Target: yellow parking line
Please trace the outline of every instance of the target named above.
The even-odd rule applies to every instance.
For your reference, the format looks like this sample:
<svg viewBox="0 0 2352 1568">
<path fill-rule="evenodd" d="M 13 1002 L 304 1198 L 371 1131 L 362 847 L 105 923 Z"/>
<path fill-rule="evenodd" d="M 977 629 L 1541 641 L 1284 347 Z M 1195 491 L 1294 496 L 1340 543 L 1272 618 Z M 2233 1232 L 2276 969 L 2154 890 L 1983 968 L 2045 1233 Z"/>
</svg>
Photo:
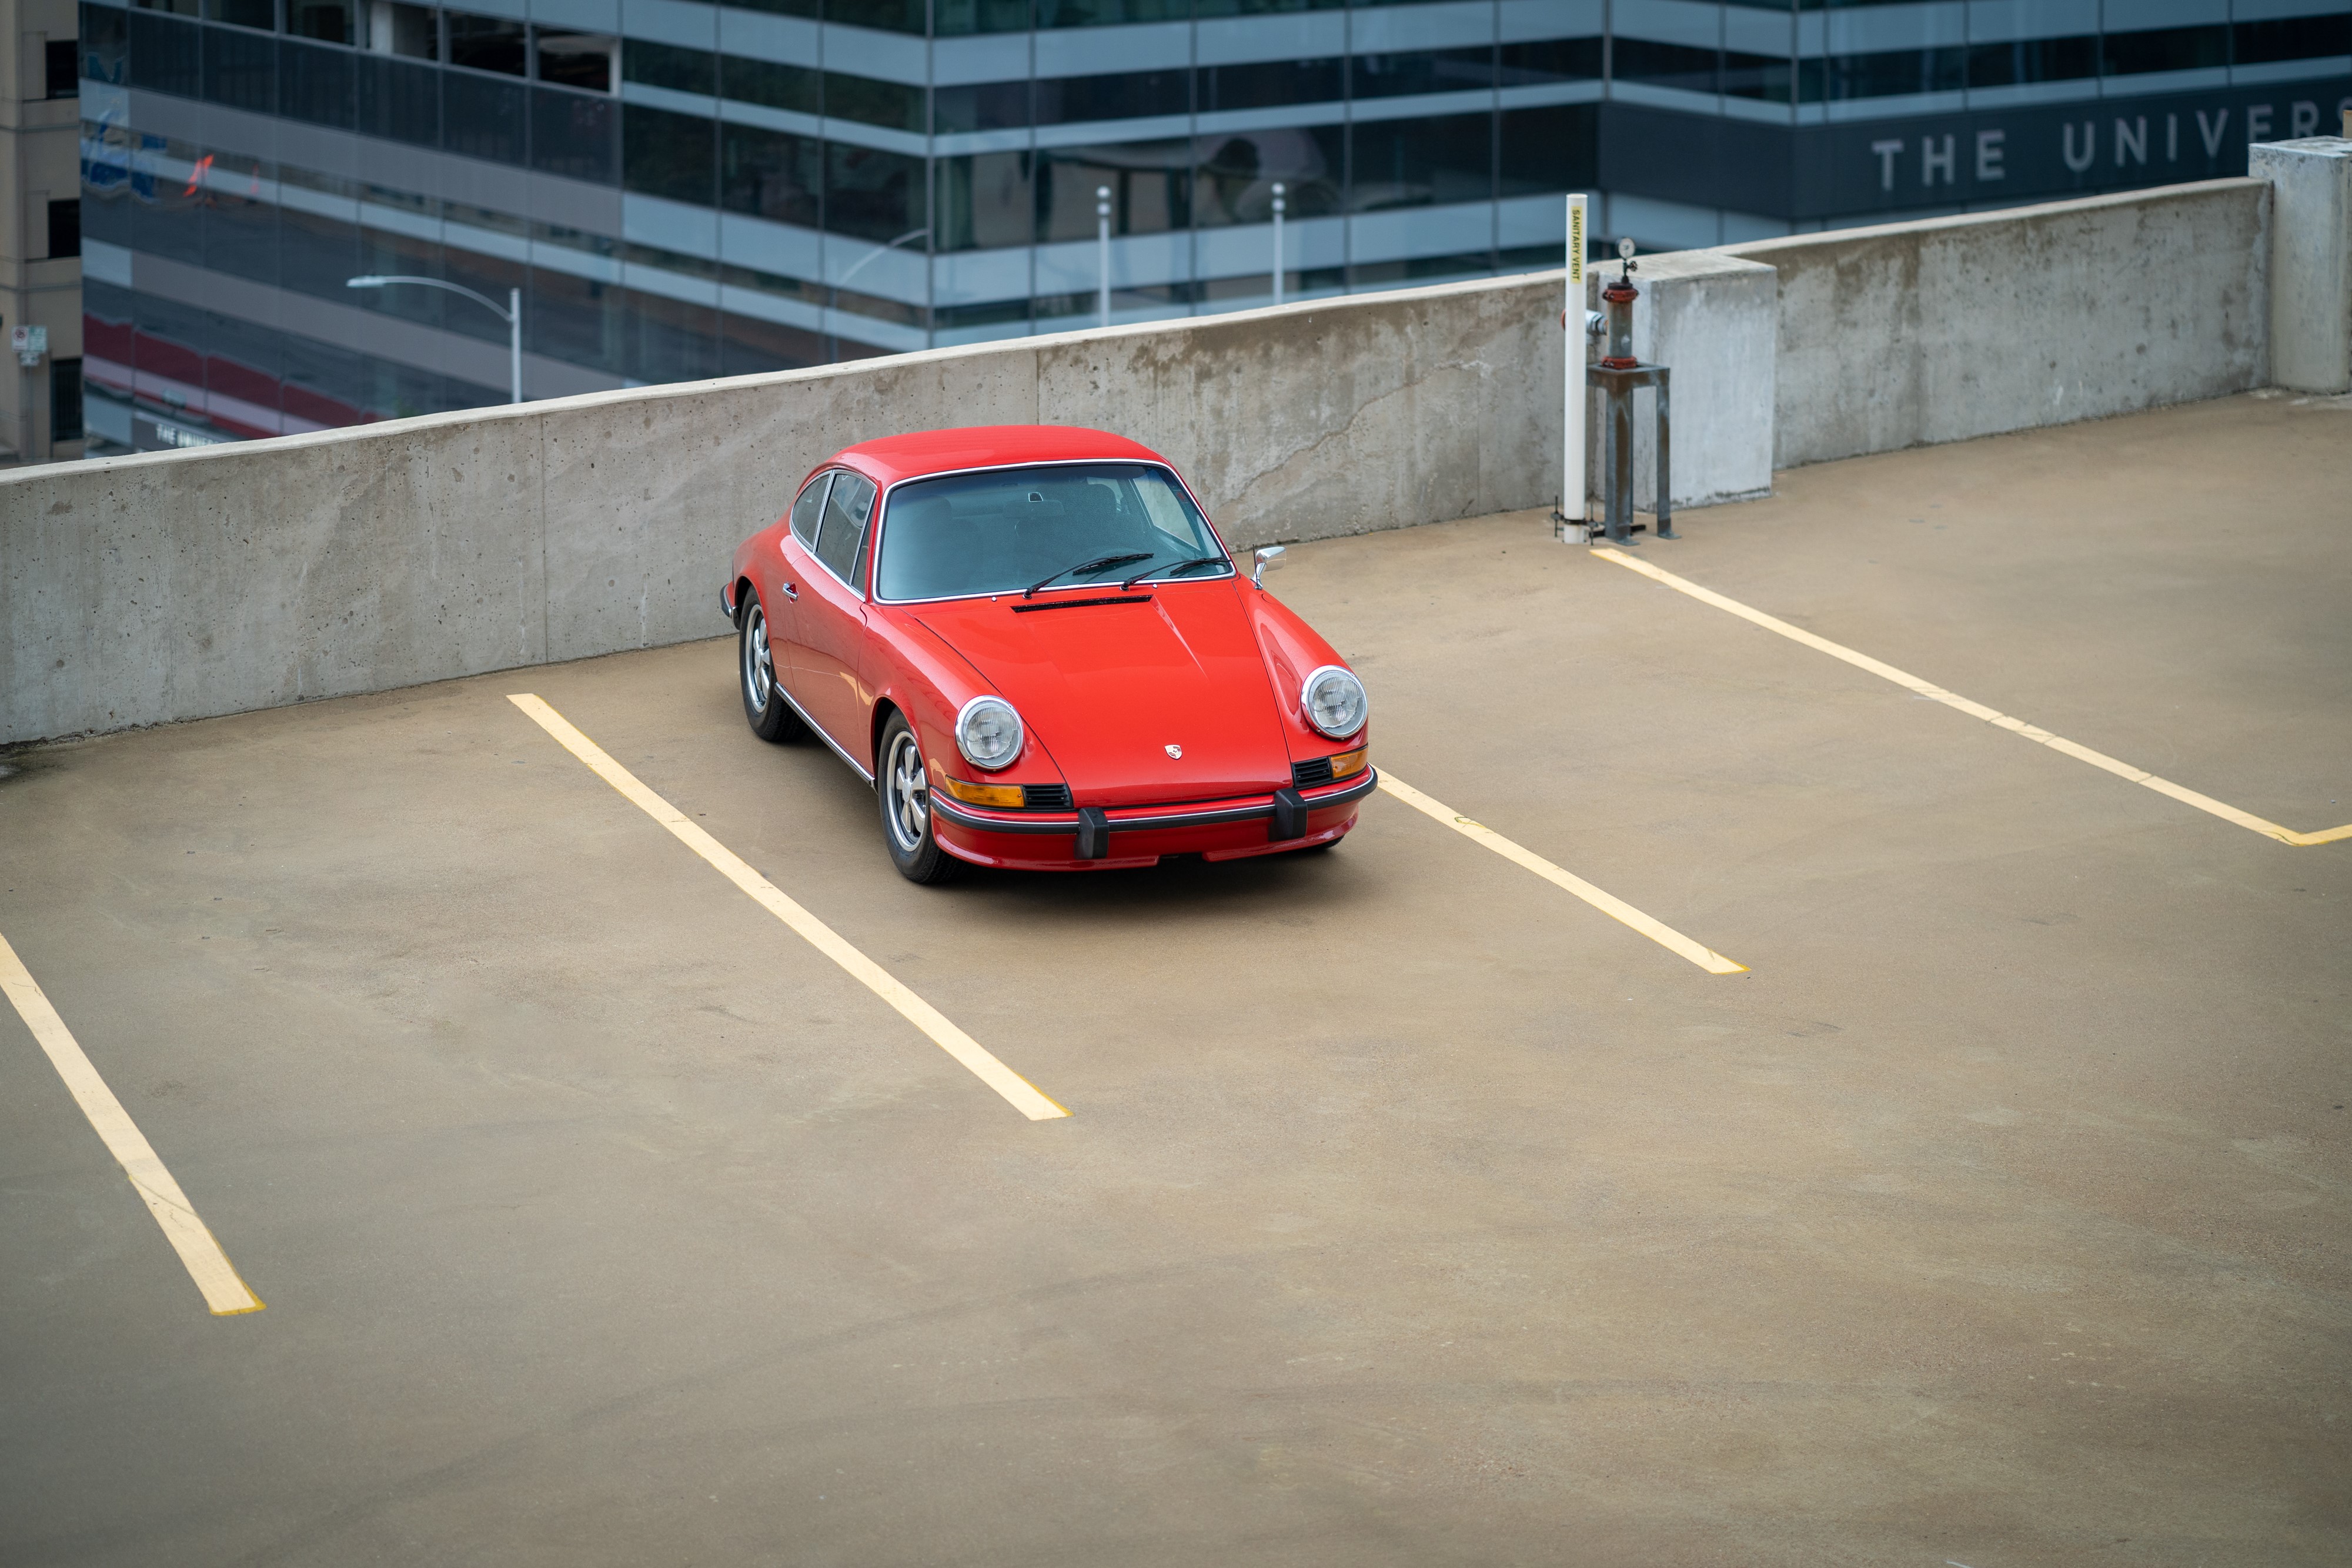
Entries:
<svg viewBox="0 0 2352 1568">
<path fill-rule="evenodd" d="M 1480 823 L 1459 813 L 1382 770 L 1378 780 L 1379 789 L 1566 891 L 1712 974 L 1747 973 L 1747 967 L 1684 936 L 1649 915 Z"/>
<path fill-rule="evenodd" d="M 196 1215 L 182 1189 L 90 1061 L 12 946 L 0 935 L 0 990 L 5 992 L 175 1250 L 215 1315 L 233 1315 L 261 1311 L 265 1307 L 238 1277 L 214 1236 Z"/>
<path fill-rule="evenodd" d="M 600 777 L 814 946 L 885 1001 L 1032 1121 L 1065 1117 L 1071 1113 L 1037 1090 L 966 1033 L 653 791 L 535 695 L 509 695 L 511 702 Z"/>
<path fill-rule="evenodd" d="M 2352 839 L 2352 824 L 2307 833 L 2289 829 L 1958 695 L 1916 676 L 1793 625 L 1612 549 L 1601 547 L 1591 553 L 1654 580 L 1676 591 L 1947 706 L 2232 823 L 2291 845 L 2309 846 Z"/>
</svg>

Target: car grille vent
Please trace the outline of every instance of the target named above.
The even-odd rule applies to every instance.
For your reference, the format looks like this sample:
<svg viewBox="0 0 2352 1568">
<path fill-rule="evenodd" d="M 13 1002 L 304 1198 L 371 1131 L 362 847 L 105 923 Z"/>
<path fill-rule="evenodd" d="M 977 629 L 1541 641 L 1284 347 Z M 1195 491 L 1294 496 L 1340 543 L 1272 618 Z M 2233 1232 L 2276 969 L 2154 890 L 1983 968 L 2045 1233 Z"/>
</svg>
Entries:
<svg viewBox="0 0 2352 1568">
<path fill-rule="evenodd" d="M 1070 790 L 1066 784 L 1033 785 L 1024 786 L 1024 801 L 1027 809 L 1039 810 L 1067 810 L 1071 805 Z"/>
<path fill-rule="evenodd" d="M 1325 757 L 1293 763 L 1293 787 L 1299 788 L 1329 783 L 1332 779 L 1331 759 Z"/>
</svg>

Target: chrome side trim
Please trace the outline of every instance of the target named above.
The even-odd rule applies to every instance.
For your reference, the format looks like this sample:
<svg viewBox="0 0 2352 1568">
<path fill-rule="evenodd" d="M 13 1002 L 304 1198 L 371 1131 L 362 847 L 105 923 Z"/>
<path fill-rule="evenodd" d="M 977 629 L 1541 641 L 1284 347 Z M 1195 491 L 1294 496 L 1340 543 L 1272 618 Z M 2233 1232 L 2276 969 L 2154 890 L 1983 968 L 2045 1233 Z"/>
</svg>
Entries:
<svg viewBox="0 0 2352 1568">
<path fill-rule="evenodd" d="M 1028 835 L 1076 835 L 1079 825 L 1075 814 L 1030 821 L 969 811 L 934 790 L 932 811 L 959 826 L 976 831 Z M 1275 811 L 1270 799 L 1265 803 L 1142 816 L 1113 817 L 1108 821 L 1110 832 L 1155 831 L 1270 819 Z M 1300 793 L 1308 810 L 1315 810 L 1359 800 L 1377 788 L 1377 770 L 1368 765 L 1362 777 L 1318 794 Z"/>
</svg>

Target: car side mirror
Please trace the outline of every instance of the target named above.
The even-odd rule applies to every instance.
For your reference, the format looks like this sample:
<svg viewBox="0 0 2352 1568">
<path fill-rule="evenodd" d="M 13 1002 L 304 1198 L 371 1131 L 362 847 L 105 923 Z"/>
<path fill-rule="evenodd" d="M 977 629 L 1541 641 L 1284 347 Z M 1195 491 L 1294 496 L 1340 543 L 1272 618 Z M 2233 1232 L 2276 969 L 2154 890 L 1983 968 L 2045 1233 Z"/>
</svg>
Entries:
<svg viewBox="0 0 2352 1568">
<path fill-rule="evenodd" d="M 1286 547 L 1281 545 L 1256 548 L 1254 553 L 1255 569 L 1253 574 L 1253 585 L 1263 589 L 1263 574 L 1270 565 L 1279 564 L 1277 559 L 1285 553 Z"/>
</svg>

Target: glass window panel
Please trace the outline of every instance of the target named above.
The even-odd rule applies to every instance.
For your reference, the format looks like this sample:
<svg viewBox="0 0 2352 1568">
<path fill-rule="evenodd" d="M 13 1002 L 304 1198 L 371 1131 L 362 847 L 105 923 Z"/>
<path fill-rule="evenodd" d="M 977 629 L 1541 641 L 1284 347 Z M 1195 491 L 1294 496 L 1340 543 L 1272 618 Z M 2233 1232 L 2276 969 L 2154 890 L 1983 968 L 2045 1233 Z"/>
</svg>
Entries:
<svg viewBox="0 0 2352 1568">
<path fill-rule="evenodd" d="M 530 302 L 525 314 L 525 340 L 532 351 L 570 363 L 618 374 L 623 370 L 625 325 L 625 291 L 618 287 L 549 268 L 532 269 Z"/>
<path fill-rule="evenodd" d="M 531 89 L 533 121 L 531 131 L 532 167 L 540 172 L 593 183 L 616 183 L 618 172 L 617 142 L 619 107 L 616 99 L 543 86 Z"/>
<path fill-rule="evenodd" d="M 130 17 L 127 12 L 113 6 L 84 5 L 79 7 L 80 75 L 90 79 L 121 85 L 126 84 Z"/>
<path fill-rule="evenodd" d="M 204 12 L 206 19 L 273 33 L 277 26 L 275 0 L 205 0 Z"/>
<path fill-rule="evenodd" d="M 280 112 L 287 117 L 349 130 L 354 126 L 356 103 L 355 55 L 346 50 L 279 39 Z"/>
<path fill-rule="evenodd" d="M 1032 154 L 1017 151 L 939 160 L 939 250 L 945 251 L 1021 246 L 1031 243 L 1034 208 Z"/>
<path fill-rule="evenodd" d="M 536 57 L 535 77 L 542 82 L 600 94 L 612 92 L 619 41 L 610 37 L 534 27 L 532 37 Z"/>
<path fill-rule="evenodd" d="M 1202 113 L 1339 100 L 1345 97 L 1344 61 L 1339 57 L 1203 67 L 1197 71 L 1197 107 Z"/>
<path fill-rule="evenodd" d="M 729 99 L 814 115 L 822 112 L 822 74 L 812 68 L 727 56 L 720 57 L 720 93 Z"/>
<path fill-rule="evenodd" d="M 716 127 L 712 120 L 631 105 L 623 111 L 624 186 L 628 190 L 700 205 L 714 204 Z"/>
<path fill-rule="evenodd" d="M 2335 15 L 2240 23 L 2233 29 L 2234 62 L 2244 65 L 2352 54 L 2352 12 Z"/>
<path fill-rule="evenodd" d="M 1202 19 L 1234 16 L 1243 16 L 1344 8 L 1348 0 L 1195 0 L 1194 15 Z"/>
<path fill-rule="evenodd" d="M 1962 47 L 1907 49 L 1802 61 L 1801 78 L 1806 102 L 1824 102 L 1919 93 L 1958 90 L 1967 80 L 1968 51 Z"/>
<path fill-rule="evenodd" d="M 1970 88 L 1988 88 L 2092 77 L 2098 72 L 2098 41 L 2095 36 L 2083 36 L 1997 42 L 1972 46 L 1968 51 L 1967 81 Z"/>
<path fill-rule="evenodd" d="M 1589 189 L 1597 183 L 1598 110 L 1595 105 L 1582 104 L 1510 110 L 1501 112 L 1498 139 L 1498 194 L 1507 196 Z"/>
<path fill-rule="evenodd" d="M 1205 227 L 1268 222 L 1271 210 L 1271 184 L 1278 181 L 1286 184 L 1286 215 L 1297 217 L 1325 215 L 1340 211 L 1345 157 L 1344 127 L 1328 125 L 1283 128 L 1200 137 L 1192 144 L 1192 210 L 1196 225 Z"/>
<path fill-rule="evenodd" d="M 288 31 L 297 36 L 331 44 L 349 45 L 356 40 L 354 0 L 288 0 Z"/>
<path fill-rule="evenodd" d="M 822 0 L 720 0 L 724 4 L 744 9 L 767 13 L 817 18 L 822 13 Z"/>
<path fill-rule="evenodd" d="M 624 43 L 623 75 L 626 80 L 677 90 L 709 95 L 718 93 L 718 57 L 715 52 L 631 38 Z"/>
<path fill-rule="evenodd" d="M 1654 86 L 1706 93 L 1717 92 L 1717 50 L 1621 37 L 1613 40 L 1611 67 L 1615 78 Z"/>
<path fill-rule="evenodd" d="M 1030 122 L 1030 83 L 1024 80 L 934 88 L 933 93 L 933 130 L 940 134 L 1026 127 Z"/>
<path fill-rule="evenodd" d="M 145 187 L 133 186 L 135 195 L 147 198 L 137 203 L 133 228 L 136 249 L 202 266 L 202 188 L 184 173 L 153 176 Z M 192 144 L 146 136 L 141 161 L 152 167 L 165 160 L 184 169 L 198 164 L 203 151 Z"/>
<path fill-rule="evenodd" d="M 277 112 L 278 41 L 272 37 L 229 30 L 215 30 L 207 34 L 204 45 L 204 97 L 211 101 L 271 116 Z"/>
<path fill-rule="evenodd" d="M 278 282 L 278 205 L 263 198 L 262 184 L 275 177 L 271 164 L 234 154 L 217 154 L 207 183 L 207 201 L 204 229 L 204 266 L 209 270 L 273 285 Z"/>
<path fill-rule="evenodd" d="M 440 92 L 444 73 L 428 65 L 382 56 L 371 56 L 357 61 L 358 127 L 362 133 L 425 147 L 440 145 Z"/>
<path fill-rule="evenodd" d="M 1033 20 L 1030 0 L 933 0 L 933 27 L 938 37 L 1021 31 L 1031 27 Z"/>
<path fill-rule="evenodd" d="M 1469 48 L 1360 55 L 1350 59 L 1352 96 L 1360 99 L 1485 89 L 1493 86 L 1495 69 L 1492 47 L 1484 46 Z"/>
<path fill-rule="evenodd" d="M 2102 38 L 2104 74 L 2116 75 L 2211 68 L 2229 64 L 2230 28 L 2225 23 L 2128 32 L 2107 31 Z"/>
<path fill-rule="evenodd" d="M 324 426 L 338 427 L 362 422 L 367 391 L 363 355 L 293 333 L 283 334 L 280 349 L 281 404 L 286 413 Z"/>
<path fill-rule="evenodd" d="M 522 83 L 451 71 L 443 76 L 443 141 L 446 150 L 490 162 L 520 165 L 525 161 L 526 93 Z"/>
<path fill-rule="evenodd" d="M 526 26 L 519 21 L 452 11 L 446 13 L 450 63 L 463 68 L 520 77 L 527 73 Z"/>
<path fill-rule="evenodd" d="M 1039 151 L 1036 175 L 1039 241 L 1059 241 L 1094 237 L 1097 231 L 1097 191 L 1107 186 L 1111 193 L 1111 232 L 1116 235 L 1155 234 L 1191 227 L 1193 145 L 1190 138 Z"/>
<path fill-rule="evenodd" d="M 373 0 L 365 11 L 369 47 L 373 52 L 393 54 L 413 58 L 434 60 L 439 59 L 439 29 L 437 13 L 429 6 L 407 4 L 401 0 Z"/>
<path fill-rule="evenodd" d="M 51 363 L 51 440 L 60 443 L 83 439 L 82 360 L 76 357 L 52 359 Z"/>
<path fill-rule="evenodd" d="M 141 9 L 163 12 L 193 18 L 200 14 L 200 0 L 134 0 L 134 4 Z"/>
<path fill-rule="evenodd" d="M 140 11 L 127 17 L 131 84 L 137 88 L 194 99 L 201 96 L 199 27 L 194 24 Z"/>
<path fill-rule="evenodd" d="M 1190 20 L 1193 0 L 1036 0 L 1038 27 L 1050 28 Z"/>
<path fill-rule="evenodd" d="M 832 141 L 825 146 L 826 173 L 824 225 L 829 231 L 885 242 L 929 225 L 923 159 Z"/>
<path fill-rule="evenodd" d="M 1786 103 L 1792 100 L 1796 68 L 1787 57 L 1759 56 L 1726 50 L 1722 63 L 1722 90 L 1727 95 L 1764 101 Z M 1959 49 L 1941 51 L 1953 57 L 1947 65 L 1957 76 Z"/>
<path fill-rule="evenodd" d="M 1189 113 L 1191 110 L 1191 71 L 1175 69 L 1042 79 L 1036 83 L 1035 113 L 1039 125 Z"/>
<path fill-rule="evenodd" d="M 1499 48 L 1497 76 L 1500 86 L 1534 85 L 1560 80 L 1598 78 L 1601 73 L 1601 38 L 1595 37 L 1527 41 L 1505 44 Z"/>
<path fill-rule="evenodd" d="M 1027 322 L 1031 317 L 1030 300 L 1024 298 L 973 305 L 941 307 L 933 309 L 935 325 L 941 329 Z"/>
<path fill-rule="evenodd" d="M 344 303 L 358 303 L 362 291 L 348 290 L 345 280 L 367 270 L 359 265 L 358 232 L 354 225 L 286 206 L 278 214 L 279 277 L 280 287 Z"/>
<path fill-rule="evenodd" d="M 1493 115 L 1481 113 L 1358 123 L 1351 127 L 1349 211 L 1360 211 L 1490 200 L 1493 193 Z"/>
<path fill-rule="evenodd" d="M 634 290 L 625 290 L 625 317 L 623 374 L 646 383 L 707 379 L 717 374 L 716 310 Z"/>
<path fill-rule="evenodd" d="M 824 20 L 832 23 L 920 35 L 927 31 L 927 0 L 824 0 Z"/>
<path fill-rule="evenodd" d="M 804 487 L 790 509 L 790 527 L 795 538 L 805 547 L 813 548 L 822 517 L 827 488 L 834 477 L 834 471 L 827 471 L 815 476 Z"/>
<path fill-rule="evenodd" d="M 1376 263 L 1359 263 L 1349 268 L 1350 279 L 1354 286 L 1388 286 L 1417 282 L 1432 282 L 1467 277 L 1490 275 L 1495 269 L 1494 255 L 1489 251 L 1475 251 L 1438 256 L 1418 257 Z"/>
<path fill-rule="evenodd" d="M 820 204 L 823 183 L 823 144 L 814 138 L 725 123 L 720 128 L 719 204 L 729 210 L 811 228 L 820 227 Z"/>
<path fill-rule="evenodd" d="M 875 486 L 862 475 L 843 471 L 836 475 L 824 507 L 824 519 L 815 551 L 819 559 L 837 576 L 855 586 L 854 564 L 863 542 L 876 497 Z"/>
<path fill-rule="evenodd" d="M 473 290 L 505 307 L 511 289 L 526 285 L 528 270 L 523 263 L 501 257 L 490 256 L 453 245 L 440 246 L 440 277 L 449 282 Z M 443 295 L 443 325 L 449 330 L 504 346 L 509 340 L 509 328 L 503 319 L 481 305 L 457 297 Z M 524 317 L 528 322 L 530 305 L 527 302 Z"/>
<path fill-rule="evenodd" d="M 925 95 L 922 88 L 828 71 L 824 74 L 824 111 L 826 115 L 919 133 L 925 130 Z"/>
</svg>

